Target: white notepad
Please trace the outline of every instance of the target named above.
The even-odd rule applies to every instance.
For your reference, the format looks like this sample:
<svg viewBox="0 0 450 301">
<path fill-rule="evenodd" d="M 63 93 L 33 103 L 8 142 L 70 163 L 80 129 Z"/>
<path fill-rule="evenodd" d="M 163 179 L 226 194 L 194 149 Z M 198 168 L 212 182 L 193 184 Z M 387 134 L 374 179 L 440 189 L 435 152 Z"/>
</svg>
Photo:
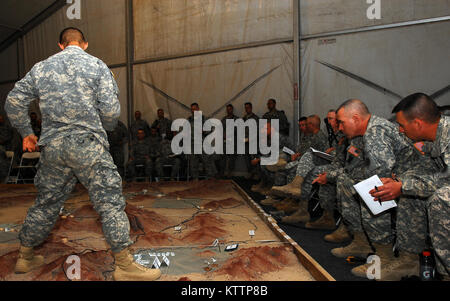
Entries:
<svg viewBox="0 0 450 301">
<path fill-rule="evenodd" d="M 333 161 L 333 156 L 324 152 L 322 152 L 311 147 L 312 148 L 310 148 L 313 154 L 328 161 Z"/>
<path fill-rule="evenodd" d="M 361 197 L 368 207 L 373 214 L 377 215 L 383 212 L 392 208 L 397 207 L 395 200 L 380 203 L 374 200 L 376 199 L 368 193 L 376 187 L 384 186 L 380 179 L 377 175 L 374 176 L 359 183 L 353 186 Z"/>
<path fill-rule="evenodd" d="M 285 147 L 283 148 L 283 152 L 284 152 L 290 155 L 294 155 L 295 153 L 295 152 L 287 147 Z"/>
</svg>

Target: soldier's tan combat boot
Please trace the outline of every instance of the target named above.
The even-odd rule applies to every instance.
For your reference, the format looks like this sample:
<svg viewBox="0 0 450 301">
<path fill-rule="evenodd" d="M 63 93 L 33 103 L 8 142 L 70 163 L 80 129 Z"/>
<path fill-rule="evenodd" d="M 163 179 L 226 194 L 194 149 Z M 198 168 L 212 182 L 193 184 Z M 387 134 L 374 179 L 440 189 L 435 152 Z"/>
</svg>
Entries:
<svg viewBox="0 0 450 301">
<path fill-rule="evenodd" d="M 271 193 L 271 194 L 280 196 L 284 196 L 288 197 L 288 196 L 299 199 L 301 195 L 301 187 L 304 181 L 304 178 L 300 176 L 296 176 L 291 183 L 288 184 L 284 186 L 276 186 L 272 188 Z"/>
<path fill-rule="evenodd" d="M 353 240 L 348 246 L 339 248 L 335 248 L 330 251 L 335 256 L 341 258 L 346 258 L 350 256 L 363 257 L 365 258 L 369 253 L 373 252 L 367 239 L 363 232 L 355 232 Z"/>
<path fill-rule="evenodd" d="M 290 198 L 285 198 L 284 200 L 279 203 L 273 205 L 273 207 L 280 211 L 284 211 L 285 214 L 288 215 L 292 214 L 298 210 L 299 209 L 299 205 L 294 199 Z"/>
<path fill-rule="evenodd" d="M 161 271 L 158 269 L 149 269 L 142 266 L 134 262 L 133 257 L 127 248 L 118 253 L 114 253 L 116 267 L 114 272 L 113 277 L 115 281 L 153 281 L 158 279 L 161 275 Z"/>
<path fill-rule="evenodd" d="M 391 263 L 397 260 L 397 259 L 394 255 L 393 249 L 391 244 L 383 244 L 373 243 L 374 246 L 376 250 L 375 256 L 376 255 L 380 257 L 381 265 L 386 265 Z M 374 264 L 372 263 L 367 263 L 356 267 L 351 270 L 352 274 L 358 277 L 365 278 L 367 278 L 367 270 Z"/>
<path fill-rule="evenodd" d="M 322 215 L 317 221 L 313 222 L 309 222 L 304 226 L 308 229 L 332 230 L 336 229 L 336 223 L 334 219 L 333 212 L 326 210 L 325 210 Z"/>
<path fill-rule="evenodd" d="M 273 197 L 270 196 L 260 202 L 261 205 L 268 206 L 272 206 L 277 203 L 281 202 L 281 200 L 277 199 L 276 199 Z"/>
<path fill-rule="evenodd" d="M 341 243 L 349 241 L 352 239 L 350 233 L 347 228 L 343 222 L 341 222 L 338 228 L 332 233 L 324 236 L 324 240 L 328 242 L 337 243 Z"/>
<path fill-rule="evenodd" d="M 43 265 L 44 264 L 44 260 L 43 256 L 38 255 L 34 255 L 34 253 L 33 248 L 32 248 L 21 246 L 19 250 L 18 260 L 17 260 L 15 268 L 15 273 L 18 274 L 22 274 L 27 273 Z"/>
<path fill-rule="evenodd" d="M 283 217 L 281 221 L 284 223 L 291 224 L 296 224 L 301 222 L 305 223 L 310 221 L 310 215 L 308 211 L 308 202 L 305 200 L 299 202 L 299 208 L 296 212 L 289 216 Z"/>
</svg>

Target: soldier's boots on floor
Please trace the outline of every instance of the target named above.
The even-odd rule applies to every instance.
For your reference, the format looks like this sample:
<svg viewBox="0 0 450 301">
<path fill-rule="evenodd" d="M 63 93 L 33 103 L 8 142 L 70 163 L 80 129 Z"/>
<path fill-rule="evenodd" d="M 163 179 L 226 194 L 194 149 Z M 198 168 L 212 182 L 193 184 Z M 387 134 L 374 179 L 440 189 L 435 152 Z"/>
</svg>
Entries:
<svg viewBox="0 0 450 301">
<path fill-rule="evenodd" d="M 336 229 L 336 223 L 332 211 L 325 210 L 320 218 L 314 222 L 309 222 L 304 226 L 308 229 L 330 230 L 332 230 Z"/>
<path fill-rule="evenodd" d="M 298 205 L 299 205 L 299 209 L 291 215 L 289 216 L 283 217 L 281 221 L 284 223 L 291 224 L 296 224 L 301 222 L 306 223 L 310 221 L 310 215 L 308 211 L 308 201 L 304 200 L 301 200 Z"/>
<path fill-rule="evenodd" d="M 353 240 L 348 246 L 339 248 L 335 248 L 330 251 L 335 256 L 341 258 L 346 258 L 350 256 L 361 257 L 365 258 L 368 254 L 373 252 L 368 241 L 364 232 L 355 232 Z"/>
<path fill-rule="evenodd" d="M 39 255 L 34 255 L 34 251 L 33 248 L 32 248 L 21 246 L 19 250 L 19 253 L 15 268 L 15 273 L 18 274 L 22 274 L 27 273 L 43 265 L 44 263 L 44 257 Z"/>
<path fill-rule="evenodd" d="M 152 269 L 146 268 L 134 262 L 133 257 L 130 253 L 128 248 L 127 248 L 118 253 L 114 253 L 116 267 L 114 272 L 113 277 L 115 281 L 153 281 L 158 279 L 161 275 L 161 271 L 158 269 Z"/>
<path fill-rule="evenodd" d="M 294 199 L 290 198 L 286 198 L 280 202 L 273 205 L 273 207 L 280 211 L 284 211 L 286 215 L 288 215 L 292 214 L 298 210 L 299 209 L 299 205 Z"/>
<path fill-rule="evenodd" d="M 301 187 L 304 181 L 304 178 L 300 176 L 296 176 L 291 183 L 288 184 L 283 186 L 275 186 L 271 189 L 270 193 L 275 196 L 291 197 L 299 199 L 301 195 Z"/>
<path fill-rule="evenodd" d="M 261 205 L 268 206 L 272 206 L 277 203 L 281 202 L 281 200 L 275 198 L 270 196 L 268 196 L 268 197 L 260 202 Z"/>
<path fill-rule="evenodd" d="M 353 240 L 352 239 L 351 235 L 346 226 L 343 222 L 341 222 L 338 228 L 333 232 L 329 234 L 324 236 L 324 240 L 328 242 L 335 243 L 341 243 L 349 241 Z"/>
<path fill-rule="evenodd" d="M 396 260 L 396 258 L 394 255 L 392 244 L 385 244 L 373 243 L 373 247 L 374 246 L 376 250 L 375 255 L 379 256 L 381 265 L 383 265 L 387 264 Z M 352 274 L 358 277 L 367 278 L 367 270 L 374 264 L 372 263 L 367 263 L 356 267 L 351 270 Z"/>
<path fill-rule="evenodd" d="M 419 255 L 407 252 L 400 252 L 400 256 L 396 258 L 392 254 L 390 258 L 379 254 L 381 260 L 380 271 L 380 279 L 376 280 L 385 281 L 400 281 L 403 277 L 418 276 L 420 272 L 420 268 Z M 352 269 L 352 274 L 358 277 L 367 278 L 367 271 L 371 266 L 371 264 L 366 264 Z M 392 253 L 391 245 L 388 246 Z"/>
</svg>

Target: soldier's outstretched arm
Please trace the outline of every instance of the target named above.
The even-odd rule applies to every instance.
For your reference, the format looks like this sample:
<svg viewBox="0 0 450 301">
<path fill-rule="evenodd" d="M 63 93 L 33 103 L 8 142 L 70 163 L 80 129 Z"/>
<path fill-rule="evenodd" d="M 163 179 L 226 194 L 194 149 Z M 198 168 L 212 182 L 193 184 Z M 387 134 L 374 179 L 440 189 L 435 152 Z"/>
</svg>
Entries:
<svg viewBox="0 0 450 301">
<path fill-rule="evenodd" d="M 120 103 L 118 98 L 119 90 L 116 82 L 112 73 L 102 61 L 100 64 L 100 75 L 98 88 L 97 95 L 97 109 L 100 115 L 104 128 L 109 131 L 113 131 L 117 124 L 118 120 L 120 116 Z"/>
<path fill-rule="evenodd" d="M 23 79 L 16 83 L 14 88 L 8 95 L 5 105 L 5 110 L 10 121 L 12 126 L 16 128 L 19 132 L 23 138 L 27 137 L 34 134 L 28 114 L 30 103 L 34 100 L 38 98 L 38 94 L 33 77 L 31 70 Z"/>
</svg>

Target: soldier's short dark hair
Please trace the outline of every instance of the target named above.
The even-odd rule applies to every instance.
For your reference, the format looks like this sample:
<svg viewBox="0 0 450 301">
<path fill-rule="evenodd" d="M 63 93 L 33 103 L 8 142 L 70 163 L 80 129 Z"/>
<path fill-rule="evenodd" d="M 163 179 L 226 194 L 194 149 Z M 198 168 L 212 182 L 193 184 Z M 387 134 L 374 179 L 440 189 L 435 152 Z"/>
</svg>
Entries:
<svg viewBox="0 0 450 301">
<path fill-rule="evenodd" d="M 422 93 L 416 93 L 406 97 L 397 104 L 391 112 L 395 114 L 401 111 L 403 111 L 405 118 L 410 121 L 416 118 L 424 121 L 428 123 L 436 123 L 440 119 L 441 115 L 439 108 L 435 102 L 431 97 L 426 94 Z"/>
<path fill-rule="evenodd" d="M 192 106 L 190 107 L 195 106 L 199 107 L 198 103 L 195 102 L 190 105 Z"/>
<path fill-rule="evenodd" d="M 365 116 L 370 114 L 369 110 L 365 103 L 360 100 L 354 99 L 349 99 L 339 106 L 339 107 L 336 111 L 337 114 L 342 108 L 346 109 L 351 108 L 355 110 L 362 115 Z"/>
<path fill-rule="evenodd" d="M 73 27 L 68 27 L 63 30 L 60 34 L 59 41 L 60 44 L 66 46 L 70 43 L 75 41 L 81 44 L 87 42 L 83 33 L 80 29 Z"/>
<path fill-rule="evenodd" d="M 246 101 L 245 106 L 248 105 L 251 107 L 252 107 L 252 103 L 251 102 L 247 102 Z"/>
<path fill-rule="evenodd" d="M 274 99 L 272 98 L 267 101 L 269 102 L 271 101 L 275 104 L 277 104 L 277 101 Z"/>
<path fill-rule="evenodd" d="M 300 118 L 299 121 L 300 122 L 307 121 L 307 117 L 304 116 Z"/>
<path fill-rule="evenodd" d="M 231 104 L 229 104 L 228 103 L 227 108 L 230 107 L 234 109 L 234 106 Z"/>
</svg>

